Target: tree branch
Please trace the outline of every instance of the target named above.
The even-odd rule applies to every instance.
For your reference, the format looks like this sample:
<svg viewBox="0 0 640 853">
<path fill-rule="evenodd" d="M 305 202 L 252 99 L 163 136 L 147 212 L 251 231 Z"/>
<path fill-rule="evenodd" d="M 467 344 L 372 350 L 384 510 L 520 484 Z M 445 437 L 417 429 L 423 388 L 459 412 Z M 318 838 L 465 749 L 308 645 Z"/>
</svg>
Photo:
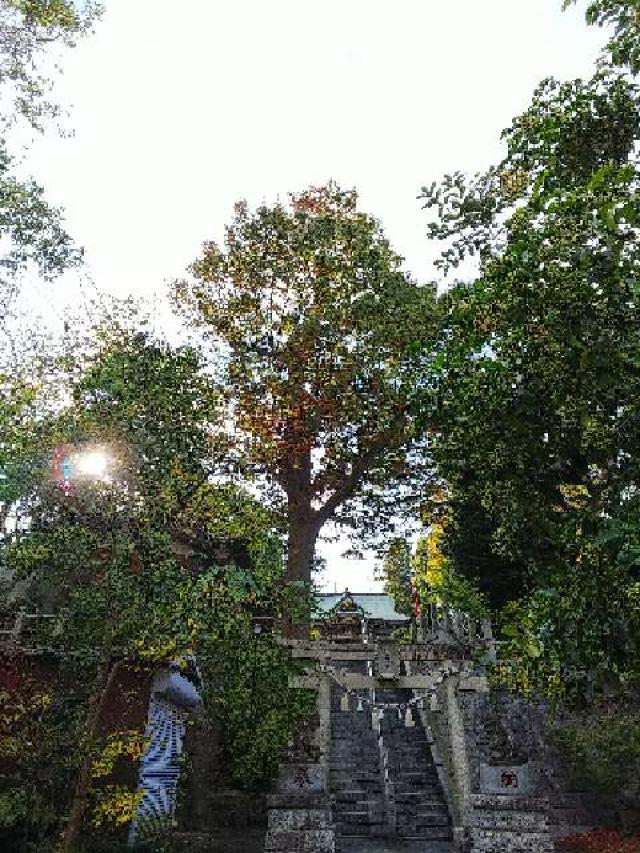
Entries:
<svg viewBox="0 0 640 853">
<path fill-rule="evenodd" d="M 351 472 L 342 479 L 326 502 L 316 511 L 318 519 L 323 523 L 329 519 L 340 505 L 352 495 L 373 463 L 392 438 L 406 422 L 406 417 L 403 411 L 393 421 L 389 428 L 381 432 L 375 437 L 370 445 L 352 464 Z"/>
</svg>

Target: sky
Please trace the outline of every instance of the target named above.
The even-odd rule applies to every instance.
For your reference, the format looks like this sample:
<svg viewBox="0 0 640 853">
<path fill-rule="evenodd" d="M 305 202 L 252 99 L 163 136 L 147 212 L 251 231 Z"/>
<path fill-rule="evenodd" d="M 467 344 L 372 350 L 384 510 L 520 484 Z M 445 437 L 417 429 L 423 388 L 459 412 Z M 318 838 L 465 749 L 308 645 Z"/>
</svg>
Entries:
<svg viewBox="0 0 640 853">
<path fill-rule="evenodd" d="M 500 131 L 527 107 L 536 84 L 547 75 L 565 79 L 590 75 L 605 33 L 584 24 L 585 0 L 563 13 L 560 0 L 227 0 L 105 0 L 106 11 L 93 36 L 65 56 L 56 96 L 72 107 L 69 123 L 76 133 L 70 139 L 48 134 L 31 147 L 26 165 L 46 188 L 49 200 L 64 207 L 68 230 L 86 250 L 86 271 L 102 291 L 160 300 L 166 282 L 181 275 L 207 239 L 221 241 L 235 202 L 286 201 L 287 193 L 333 180 L 358 190 L 361 207 L 378 218 L 394 248 L 405 258 L 405 267 L 419 282 L 438 278 L 431 264 L 438 253 L 425 237 L 427 217 L 418 198 L 422 186 L 451 171 L 479 171 L 502 158 Z M 343 541 L 318 547 L 329 563 L 321 584 L 327 589 L 375 590 L 371 560 L 343 561 Z M 65 312 L 64 299 L 75 293 L 73 275 L 40 293 L 43 311 Z"/>
</svg>

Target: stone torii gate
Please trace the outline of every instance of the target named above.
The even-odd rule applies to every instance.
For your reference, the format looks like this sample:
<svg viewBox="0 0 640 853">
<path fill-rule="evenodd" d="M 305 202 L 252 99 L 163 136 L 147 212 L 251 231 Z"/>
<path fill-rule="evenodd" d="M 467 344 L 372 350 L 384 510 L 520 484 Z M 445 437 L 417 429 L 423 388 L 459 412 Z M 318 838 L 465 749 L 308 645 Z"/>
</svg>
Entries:
<svg viewBox="0 0 640 853">
<path fill-rule="evenodd" d="M 340 643 L 294 640 L 285 641 L 293 658 L 304 664 L 306 673 L 292 678 L 291 686 L 317 690 L 317 721 L 309 760 L 283 765 L 278 782 L 271 797 L 265 853 L 286 853 L 298 849 L 316 853 L 335 853 L 335 836 L 328 779 L 331 738 L 331 694 L 333 684 L 349 692 L 400 689 L 411 691 L 427 735 L 431 753 L 452 819 L 454 849 L 474 853 L 550 853 L 553 849 L 547 821 L 547 802 L 527 795 L 527 766 L 501 767 L 497 775 L 477 766 L 476 756 L 469 753 L 470 731 L 469 706 L 490 691 L 484 667 L 477 663 L 477 652 L 481 647 L 489 659 L 496 653 L 490 633 L 484 636 L 472 647 L 440 634 L 439 639 L 408 644 L 389 641 Z M 444 725 L 432 726 L 433 717 L 444 720 Z M 482 787 L 475 782 L 480 770 Z"/>
</svg>

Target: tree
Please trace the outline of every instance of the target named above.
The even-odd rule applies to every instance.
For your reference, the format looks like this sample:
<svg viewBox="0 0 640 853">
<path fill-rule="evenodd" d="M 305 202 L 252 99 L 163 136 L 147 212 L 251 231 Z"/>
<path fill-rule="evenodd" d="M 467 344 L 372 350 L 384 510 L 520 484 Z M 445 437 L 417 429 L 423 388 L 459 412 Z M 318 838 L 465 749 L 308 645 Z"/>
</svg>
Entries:
<svg viewBox="0 0 640 853">
<path fill-rule="evenodd" d="M 384 580 L 384 591 L 393 598 L 396 610 L 414 620 L 415 616 L 415 606 L 412 591 L 412 574 L 410 546 L 405 539 L 396 538 L 390 542 L 383 563 L 382 579 Z"/>
<path fill-rule="evenodd" d="M 19 287 L 20 275 L 33 266 L 46 280 L 51 280 L 69 267 L 79 264 L 83 254 L 74 246 L 70 237 L 64 229 L 61 211 L 52 207 L 46 202 L 43 189 L 32 180 L 19 180 L 11 171 L 13 161 L 0 140 L 0 236 L 7 245 L 0 259 L 0 322 L 7 340 L 11 340 L 11 306 Z M 14 363 L 16 354 L 9 352 L 8 356 L 13 356 Z"/>
<path fill-rule="evenodd" d="M 4 334 L 2 343 L 14 341 L 11 326 L 13 300 L 19 289 L 20 275 L 32 267 L 48 280 L 81 261 L 82 255 L 64 229 L 61 211 L 47 203 L 43 189 L 34 181 L 17 177 L 14 160 L 7 145 L 7 133 L 11 127 L 22 120 L 32 129 L 43 133 L 47 120 L 60 115 L 59 107 L 48 97 L 53 86 L 52 79 L 43 72 L 45 61 L 50 67 L 56 47 L 71 48 L 77 39 L 89 32 L 100 11 L 95 3 L 77 3 L 72 0 L 0 0 L 0 125 L 2 132 L 0 143 L 0 237 L 4 241 L 0 261 L 0 321 Z M 9 351 L 0 355 L 15 359 L 16 354 Z"/>
<path fill-rule="evenodd" d="M 479 255 L 480 274 L 473 282 L 455 284 L 448 295 L 443 349 L 439 360 L 438 409 L 434 416 L 430 395 L 425 420 L 438 431 L 434 452 L 438 470 L 449 486 L 452 521 L 443 549 L 462 573 L 478 577 L 495 604 L 522 599 L 514 624 L 524 659 L 529 653 L 536 687 L 550 683 L 586 693 L 596 685 L 625 678 L 633 671 L 638 625 L 633 592 L 639 566 L 624 561 L 605 533 L 636 499 L 639 472 L 640 311 L 638 233 L 640 212 L 637 149 L 640 121 L 637 85 L 624 74 L 603 66 L 591 80 L 562 83 L 548 78 L 536 89 L 530 108 L 503 133 L 508 152 L 501 164 L 469 180 L 458 172 L 423 190 L 427 207 L 437 207 L 440 219 L 429 226 L 432 236 L 450 241 L 440 262 L 446 271 L 471 254 Z M 596 606 L 601 618 L 596 622 L 587 616 Z M 509 573 L 501 580 L 492 577 L 497 570 Z"/>
<path fill-rule="evenodd" d="M 101 10 L 99 4 L 92 2 L 79 3 L 72 0 L 0 0 L 0 89 L 7 103 L 2 111 L 2 122 L 5 126 L 12 124 L 20 117 L 26 119 L 33 128 L 43 130 L 43 119 L 59 116 L 59 106 L 46 99 L 53 83 L 41 69 L 45 57 L 50 58 L 54 47 L 73 47 L 77 38 L 88 33 Z"/>
<path fill-rule="evenodd" d="M 627 66 L 634 75 L 640 71 L 640 17 L 637 3 L 633 0 L 591 0 L 586 11 L 586 19 L 589 24 L 606 25 L 614 25 L 614 34 L 606 46 L 609 61 L 615 66 Z M 577 1 L 575 0 L 564 0 L 563 5 L 565 9 Z"/>
<path fill-rule="evenodd" d="M 115 327 L 102 330 L 102 346 L 74 384 L 73 395 L 76 406 L 72 418 L 67 417 L 66 430 L 71 441 L 90 434 L 93 441 L 114 445 L 116 456 L 121 452 L 124 456 L 121 463 L 134 487 L 150 504 L 149 511 L 160 517 L 177 513 L 214 467 L 216 450 L 210 437 L 219 392 L 203 361 L 196 351 L 188 347 L 172 347 L 164 341 L 153 339 L 148 333 L 122 330 Z"/>
<path fill-rule="evenodd" d="M 291 196 L 291 207 L 262 205 L 252 214 L 244 203 L 237 205 L 235 219 L 227 229 L 226 252 L 213 243 L 206 244 L 203 256 L 190 267 L 194 277 L 175 286 L 176 307 L 219 343 L 225 364 L 224 379 L 229 395 L 229 415 L 236 429 L 237 452 L 251 473 L 265 475 L 268 485 L 285 498 L 288 533 L 287 579 L 309 582 L 315 543 L 322 525 L 333 517 L 344 523 L 368 523 L 367 510 L 355 511 L 355 499 L 379 493 L 394 478 L 410 475 L 405 456 L 415 434 L 406 399 L 417 357 L 410 348 L 418 333 L 435 327 L 436 305 L 433 287 L 419 287 L 400 270 L 401 259 L 391 249 L 376 220 L 356 209 L 357 195 L 331 184 Z M 370 520 L 382 527 L 385 515 L 383 511 Z"/>
<path fill-rule="evenodd" d="M 586 489 L 595 514 L 616 503 L 636 477 L 638 316 L 637 269 L 638 180 L 633 151 L 640 121 L 634 84 L 602 72 L 591 81 L 562 84 L 545 80 L 536 92 L 531 108 L 505 133 L 509 154 L 500 166 L 463 189 L 461 199 L 451 187 L 463 187 L 461 176 L 436 191 L 427 190 L 428 204 L 440 203 L 444 216 L 434 229 L 441 236 L 456 235 L 444 261 L 451 263 L 480 246 L 482 262 L 481 277 L 471 285 L 459 285 L 450 292 L 447 337 L 452 342 L 442 357 L 439 458 L 443 472 L 461 499 L 482 507 L 492 520 L 494 551 L 505 556 L 516 556 L 524 565 L 545 567 L 554 557 L 571 504 L 571 489 Z"/>
<path fill-rule="evenodd" d="M 30 416 L 38 422 L 38 441 L 32 444 L 32 476 L 18 493 L 29 508 L 30 526 L 0 544 L 6 563 L 17 578 L 29 578 L 28 606 L 59 614 L 55 638 L 67 692 L 51 690 L 17 693 L 23 704 L 0 692 L 4 712 L 17 705 L 16 729 L 0 733 L 0 753 L 18 762 L 10 777 L 0 774 L 0 807 L 8 810 L 0 841 L 25 851 L 35 830 L 52 842 L 65 817 L 75 776 L 81 778 L 65 834 L 66 850 L 75 846 L 84 816 L 112 815 L 115 801 L 96 802 L 91 769 L 109 743 L 96 742 L 95 723 L 117 660 L 151 668 L 195 654 L 207 688 L 207 706 L 222 724 L 229 778 L 237 784 L 259 787 L 273 774 L 297 722 L 311 710 L 309 695 L 287 688 L 293 663 L 268 631 L 257 637 L 252 624 L 255 614 L 276 616 L 290 607 L 290 596 L 282 581 L 282 550 L 274 516 L 242 489 L 206 482 L 213 451 L 208 437 L 210 398 L 216 388 L 193 349 L 173 347 L 144 333 L 120 331 L 100 338 L 94 352 L 76 354 L 73 363 L 63 360 L 57 376 L 63 402 L 54 411 L 20 409 L 25 427 Z M 62 445 L 72 460 L 78 452 L 102 450 L 111 461 L 105 477 L 91 477 L 72 467 L 70 487 L 62 489 L 51 473 L 53 451 Z M 135 799 L 120 791 L 120 804 L 135 804 Z M 38 823 L 40 814 L 50 814 L 48 826 Z M 36 738 L 28 751 L 22 745 L 32 737 Z"/>
</svg>

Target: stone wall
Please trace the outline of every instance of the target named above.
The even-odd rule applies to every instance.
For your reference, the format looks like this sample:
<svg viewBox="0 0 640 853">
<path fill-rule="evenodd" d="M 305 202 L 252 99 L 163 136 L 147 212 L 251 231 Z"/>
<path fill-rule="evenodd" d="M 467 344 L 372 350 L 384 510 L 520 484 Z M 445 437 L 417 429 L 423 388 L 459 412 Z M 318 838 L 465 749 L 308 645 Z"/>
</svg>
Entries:
<svg viewBox="0 0 640 853">
<path fill-rule="evenodd" d="M 511 841 L 520 833 L 524 837 L 520 848 L 507 844 L 506 849 L 544 849 L 543 834 L 562 837 L 600 826 L 616 826 L 617 809 L 593 795 L 572 785 L 569 769 L 548 738 L 550 724 L 547 706 L 510 695 L 504 690 L 492 695 L 481 689 L 466 689 L 470 680 L 452 675 L 438 687 L 423 712 L 425 726 L 429 731 L 456 829 L 456 839 L 460 849 L 486 850 L 503 849 L 496 840 L 495 832 L 511 833 Z M 536 826 L 541 835 L 530 834 L 526 842 L 521 826 Z M 509 802 L 518 803 L 518 808 L 508 809 Z"/>
<path fill-rule="evenodd" d="M 528 735 L 519 742 L 517 733 L 503 724 L 502 709 L 491 701 L 486 680 L 478 671 L 450 675 L 438 686 L 423 713 L 444 780 L 444 785 L 454 822 L 454 838 L 459 849 L 482 853 L 542 853 L 553 850 L 548 820 L 549 805 L 530 778 L 528 745 L 536 743 L 540 751 L 539 734 L 533 725 L 524 722 Z"/>
<path fill-rule="evenodd" d="M 268 798 L 268 827 L 264 846 L 265 853 L 295 853 L 300 850 L 309 853 L 335 853 L 335 834 L 328 785 L 328 775 L 326 766 L 322 764 L 283 764 L 273 791 Z"/>
</svg>

